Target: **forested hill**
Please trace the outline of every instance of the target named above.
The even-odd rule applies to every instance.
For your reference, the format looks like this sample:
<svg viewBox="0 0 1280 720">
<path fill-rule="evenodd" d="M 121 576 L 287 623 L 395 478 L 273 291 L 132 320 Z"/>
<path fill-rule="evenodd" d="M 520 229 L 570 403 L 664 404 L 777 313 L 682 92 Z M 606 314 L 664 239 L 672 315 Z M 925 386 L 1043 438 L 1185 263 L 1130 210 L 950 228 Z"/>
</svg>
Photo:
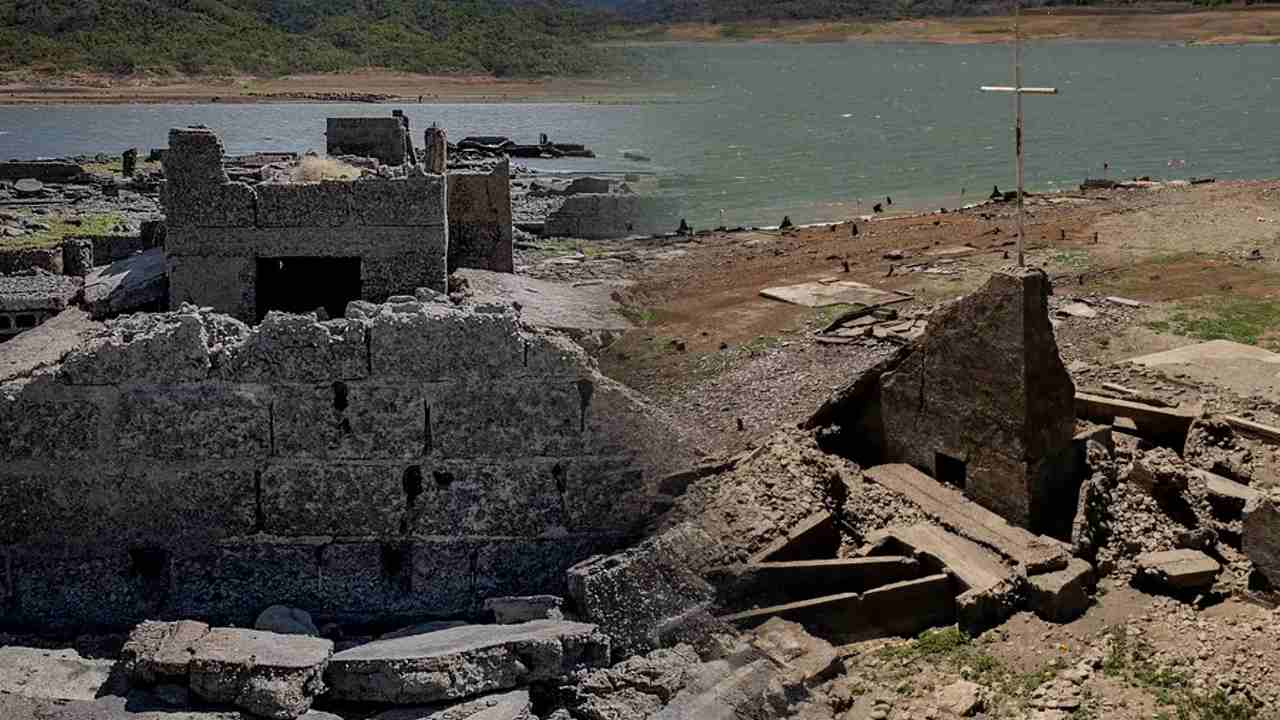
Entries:
<svg viewBox="0 0 1280 720">
<path fill-rule="evenodd" d="M 116 73 L 177 72 L 195 75 L 249 73 L 263 75 L 376 67 L 420 73 L 491 73 L 498 76 L 563 75 L 590 73 L 604 68 L 605 53 L 590 42 L 605 35 L 606 15 L 555 0 L 219 0 L 0 0 L 0 69 L 28 68 L 56 72 L 86 70 Z"/>
</svg>

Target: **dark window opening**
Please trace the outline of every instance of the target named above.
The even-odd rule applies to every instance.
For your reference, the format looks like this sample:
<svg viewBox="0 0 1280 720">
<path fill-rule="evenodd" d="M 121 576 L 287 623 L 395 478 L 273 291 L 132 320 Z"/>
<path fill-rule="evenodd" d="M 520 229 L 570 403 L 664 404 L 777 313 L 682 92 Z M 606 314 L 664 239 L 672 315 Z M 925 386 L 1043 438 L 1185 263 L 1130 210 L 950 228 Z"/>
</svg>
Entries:
<svg viewBox="0 0 1280 720">
<path fill-rule="evenodd" d="M 128 552 L 130 562 L 129 565 L 130 571 L 133 575 L 144 579 L 154 579 L 162 576 L 169 564 L 169 553 L 165 549 L 150 547 L 130 548 Z"/>
<path fill-rule="evenodd" d="M 11 328 L 11 319 L 7 316 L 0 316 L 0 330 L 7 330 Z"/>
<path fill-rule="evenodd" d="M 406 504 L 409 509 L 413 509 L 417 500 L 423 491 L 423 478 L 422 471 L 420 466 L 415 465 L 407 468 L 404 472 L 402 478 L 403 491 L 406 497 Z"/>
<path fill-rule="evenodd" d="M 959 488 L 963 490 L 966 486 L 967 462 L 950 456 L 938 451 L 935 455 L 935 464 L 936 478 L 939 482 Z"/>
<path fill-rule="evenodd" d="M 322 309 L 329 319 L 343 317 L 347 303 L 361 298 L 361 262 L 359 258 L 290 257 L 286 258 L 260 258 L 257 262 L 256 292 L 257 304 L 256 313 L 259 321 L 271 310 L 295 313 L 306 313 Z"/>
<path fill-rule="evenodd" d="M 34 315 L 25 314 L 23 315 L 19 315 L 15 317 L 17 327 L 27 329 L 35 327 L 37 323 Z"/>
</svg>

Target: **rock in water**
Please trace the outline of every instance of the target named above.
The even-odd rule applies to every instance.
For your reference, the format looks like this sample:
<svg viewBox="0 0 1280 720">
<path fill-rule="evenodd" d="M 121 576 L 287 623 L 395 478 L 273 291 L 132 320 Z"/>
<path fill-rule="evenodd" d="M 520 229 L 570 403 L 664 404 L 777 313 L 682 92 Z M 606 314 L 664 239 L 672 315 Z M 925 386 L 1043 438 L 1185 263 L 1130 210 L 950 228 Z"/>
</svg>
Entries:
<svg viewBox="0 0 1280 720">
<path fill-rule="evenodd" d="M 593 625 L 566 621 L 541 620 L 515 625 L 468 625 L 427 634 L 381 640 L 346 650 L 334 656 L 326 676 L 333 698 L 346 701 L 421 704 L 460 699 L 513 688 L 530 683 L 556 680 L 576 670 L 608 666 L 610 640 Z"/>
</svg>

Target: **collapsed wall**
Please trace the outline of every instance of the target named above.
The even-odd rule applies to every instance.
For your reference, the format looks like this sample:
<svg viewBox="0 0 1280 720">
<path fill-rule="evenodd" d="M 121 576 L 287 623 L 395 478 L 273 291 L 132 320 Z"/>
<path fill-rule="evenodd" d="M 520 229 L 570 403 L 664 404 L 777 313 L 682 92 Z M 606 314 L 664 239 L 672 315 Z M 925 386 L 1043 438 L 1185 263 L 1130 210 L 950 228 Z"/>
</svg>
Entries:
<svg viewBox="0 0 1280 720">
<path fill-rule="evenodd" d="M 547 217 L 543 235 L 595 239 L 619 238 L 634 235 L 654 235 L 673 232 L 679 221 L 678 205 L 673 198 L 630 194 L 583 194 L 567 197 L 562 206 Z"/>
<path fill-rule="evenodd" d="M 282 602 L 337 621 L 465 615 L 485 596 L 564 592 L 565 569 L 589 555 L 623 546 L 654 513 L 650 477 L 690 461 L 689 449 L 639 397 L 599 374 L 580 348 L 560 337 L 526 330 L 511 313 L 494 306 L 467 309 L 399 296 L 384 305 L 352 302 L 345 319 L 318 322 L 311 316 L 272 313 L 256 328 L 206 309 L 121 317 L 100 327 L 58 363 L 0 384 L 0 480 L 8 490 L 0 501 L 0 625 L 74 628 L 130 625 L 143 619 L 188 618 L 246 625 L 266 606 Z"/>
<path fill-rule="evenodd" d="M 356 298 L 377 302 L 424 287 L 443 292 L 447 290 L 447 240 L 446 184 L 443 176 L 426 174 L 413 164 L 404 178 L 363 177 L 358 180 L 252 185 L 230 181 L 222 165 L 223 147 L 218 135 L 205 128 L 172 129 L 163 161 L 166 179 L 161 193 L 168 225 L 167 248 L 171 309 L 188 302 L 209 307 L 247 321 L 259 320 L 270 310 L 308 311 L 324 306 L 330 315 L 340 315 L 347 301 Z"/>
</svg>

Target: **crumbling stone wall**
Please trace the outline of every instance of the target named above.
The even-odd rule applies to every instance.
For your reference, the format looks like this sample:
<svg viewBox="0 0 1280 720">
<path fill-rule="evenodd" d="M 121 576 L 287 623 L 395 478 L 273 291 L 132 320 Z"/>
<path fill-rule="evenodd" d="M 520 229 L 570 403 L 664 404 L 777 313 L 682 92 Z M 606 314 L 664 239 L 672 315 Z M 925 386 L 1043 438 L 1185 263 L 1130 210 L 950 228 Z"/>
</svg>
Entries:
<svg viewBox="0 0 1280 720">
<path fill-rule="evenodd" d="M 407 178 L 365 178 L 355 181 L 258 185 L 230 182 L 222 166 L 223 147 L 217 135 L 205 128 L 172 129 L 169 150 L 164 156 L 165 182 L 162 197 L 167 217 L 166 247 L 170 281 L 170 307 L 176 308 L 187 302 L 210 307 L 245 320 L 257 319 L 257 260 L 298 257 L 360 258 L 361 298 L 376 302 L 423 287 L 443 292 L 447 287 L 447 240 L 446 183 L 441 175 L 427 175 L 412 165 Z"/>
<path fill-rule="evenodd" d="M 640 235 L 652 235 L 674 232 L 679 222 L 678 206 L 672 198 L 624 194 L 583 194 L 568 197 L 560 208 L 547 217 L 544 235 L 590 239 L 604 239 Z"/>
<path fill-rule="evenodd" d="M 375 158 L 388 165 L 400 165 L 413 159 L 409 151 L 411 140 L 408 125 L 398 116 L 387 117 L 331 118 L 326 119 L 326 151 L 329 156 L 352 155 Z"/>
<path fill-rule="evenodd" d="M 266 607 L 279 602 L 342 621 L 461 615 L 489 596 L 564 592 L 565 570 L 580 559 L 627 544 L 654 513 L 650 479 L 690 461 L 688 448 L 641 398 L 599 374 L 580 348 L 559 336 L 531 332 L 508 307 L 463 308 L 409 297 L 381 305 L 353 302 L 344 319 L 317 322 L 312 316 L 271 313 L 257 328 L 192 305 L 170 313 L 129 315 L 106 323 L 59 363 L 0 383 L 0 590 L 0 624 L 53 627 L 126 626 L 147 618 L 194 618 L 245 625 Z"/>
<path fill-rule="evenodd" d="M 514 271 L 512 215 L 510 188 L 509 163 L 504 160 L 489 173 L 448 173 L 449 223 L 449 269 L 472 268 L 510 273 Z"/>
<path fill-rule="evenodd" d="M 1074 385 L 1061 360 L 1048 315 L 1049 280 L 1042 270 L 1010 267 L 993 274 L 986 285 L 932 316 L 926 333 L 896 369 L 881 378 L 881 400 L 885 450 L 888 461 L 910 463 L 942 481 L 960 485 L 967 496 L 1011 522 L 1041 532 L 1068 536 L 1079 487 L 1072 475 L 1072 440 L 1074 432 Z"/>
</svg>

